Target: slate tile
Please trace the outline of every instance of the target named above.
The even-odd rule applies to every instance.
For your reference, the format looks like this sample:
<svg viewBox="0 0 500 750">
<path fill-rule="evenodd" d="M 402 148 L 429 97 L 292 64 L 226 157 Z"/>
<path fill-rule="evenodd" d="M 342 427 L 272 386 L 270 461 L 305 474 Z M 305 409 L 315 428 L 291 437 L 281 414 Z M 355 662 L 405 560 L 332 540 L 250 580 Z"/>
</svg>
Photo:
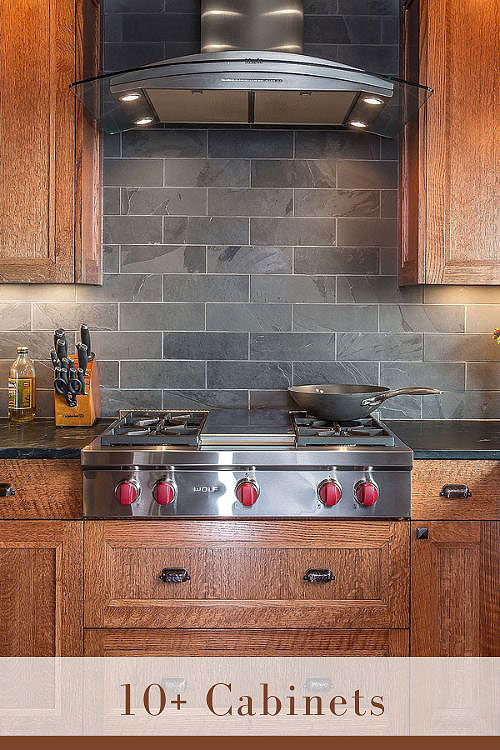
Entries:
<svg viewBox="0 0 500 750">
<path fill-rule="evenodd" d="M 121 249 L 121 273 L 203 273 L 206 269 L 206 254 L 204 246 L 196 245 L 123 245 Z"/>
<path fill-rule="evenodd" d="M 354 15 L 390 15 L 397 16 L 399 13 L 399 0 L 338 0 L 338 11 L 341 15 L 345 14 Z"/>
<path fill-rule="evenodd" d="M 133 42 L 129 43 L 120 42 L 118 43 L 108 43 L 103 45 L 104 61 L 103 67 L 105 72 L 120 71 L 129 68 L 136 68 L 145 65 L 161 61 L 165 58 L 164 49 L 164 45 L 160 43 Z"/>
<path fill-rule="evenodd" d="M 370 44 L 379 43 L 381 38 L 381 26 L 380 19 L 375 16 L 369 17 L 343 16 L 304 16 L 304 42 L 347 44 Z"/>
<path fill-rule="evenodd" d="M 131 186 L 135 187 L 150 186 L 161 186 L 163 181 L 163 162 L 159 159 L 146 159 L 106 158 L 103 161 L 103 185 L 107 187 L 118 186 Z"/>
<path fill-rule="evenodd" d="M 31 327 L 31 309 L 29 303 L 18 302 L 20 303 L 0 303 L 0 331 L 23 330 L 29 331 Z"/>
<path fill-rule="evenodd" d="M 179 216 L 202 215 L 207 214 L 207 191 L 203 188 L 124 188 L 122 192 L 121 213 L 125 215 L 170 215 Z"/>
<path fill-rule="evenodd" d="M 433 361 L 452 362 L 477 361 L 500 361 L 500 349 L 491 336 L 484 334 L 424 334 L 424 361 Z"/>
<path fill-rule="evenodd" d="M 102 251 L 103 273 L 118 273 L 119 269 L 119 246 L 113 245 L 103 245 Z"/>
<path fill-rule="evenodd" d="M 332 188 L 336 186 L 336 161 L 331 159 L 256 159 L 252 161 L 251 181 L 253 188 Z"/>
<path fill-rule="evenodd" d="M 291 247 L 234 245 L 232 246 L 208 246 L 207 251 L 207 271 L 217 273 L 291 273 L 293 268 L 293 251 Z"/>
<path fill-rule="evenodd" d="M 103 188 L 103 215 L 120 215 L 120 188 Z"/>
<path fill-rule="evenodd" d="M 321 189 L 308 190 L 296 189 L 294 195 L 294 215 L 310 217 L 351 216 L 367 216 L 378 217 L 380 212 L 380 192 L 373 190 L 363 190 Z"/>
<path fill-rule="evenodd" d="M 78 302 L 111 302 L 128 301 L 132 302 L 161 301 L 162 297 L 162 283 L 160 275 L 142 274 L 104 274 L 102 286 L 80 285 L 77 289 L 77 296 Z"/>
<path fill-rule="evenodd" d="M 381 218 L 397 218 L 399 209 L 398 202 L 398 190 L 389 190 L 383 189 L 380 194 L 381 214 Z"/>
<path fill-rule="evenodd" d="M 194 38 L 199 38 L 200 30 L 200 18 L 199 14 L 175 13 L 162 14 L 156 13 L 140 13 L 134 14 L 128 13 L 123 16 L 122 24 L 123 30 L 123 42 L 132 41 L 145 42 L 190 41 Z"/>
<path fill-rule="evenodd" d="M 176 244 L 182 243 L 187 244 L 249 244 L 249 223 L 247 218 L 233 217 L 164 217 L 164 242 Z"/>
<path fill-rule="evenodd" d="M 207 322 L 207 330 L 220 331 L 264 331 L 268 332 L 277 331 L 288 331 L 292 329 L 292 306 L 287 304 L 277 304 L 209 303 L 206 310 Z"/>
<path fill-rule="evenodd" d="M 170 409 L 199 409 L 203 410 L 217 408 L 246 409 L 248 402 L 248 395 L 246 390 L 166 390 L 163 394 L 163 408 Z"/>
<path fill-rule="evenodd" d="M 110 388 L 119 388 L 119 373 L 120 363 L 117 361 L 99 361 L 99 376 L 101 387 Z"/>
<path fill-rule="evenodd" d="M 250 220 L 250 243 L 257 245 L 305 245 L 330 246 L 336 244 L 336 220 L 329 218 L 255 218 Z"/>
<path fill-rule="evenodd" d="M 398 163 L 394 161 L 362 160 L 350 159 L 342 159 L 337 162 L 337 186 L 340 188 L 373 189 L 393 189 L 397 188 L 398 182 Z"/>
<path fill-rule="evenodd" d="M 336 15 L 338 12 L 338 0 L 304 0 L 304 13 L 307 15 Z"/>
<path fill-rule="evenodd" d="M 467 333 L 492 333 L 494 329 L 500 327 L 500 304 L 495 305 L 468 305 L 466 309 L 466 329 Z"/>
<path fill-rule="evenodd" d="M 4 332 L 0 333 L 0 359 L 7 359 L 12 363 L 16 357 L 16 350 L 18 346 L 27 346 L 29 350 L 29 356 L 35 360 L 47 360 L 50 350 L 53 349 L 53 332 L 27 332 L 17 330 L 13 332 Z M 74 336 L 70 331 L 67 338 L 69 348 L 74 348 Z"/>
<path fill-rule="evenodd" d="M 164 0 L 104 0 L 103 9 L 104 13 L 126 13 L 138 11 L 147 12 L 163 12 Z"/>
<path fill-rule="evenodd" d="M 281 130 L 235 129 L 231 130 L 217 129 L 208 131 L 208 157 L 224 158 L 228 157 L 245 158 L 293 158 L 293 131 Z"/>
<path fill-rule="evenodd" d="M 355 361 L 370 360 L 377 361 L 381 360 L 400 361 L 423 361 L 423 343 L 421 334 L 413 334 L 363 333 L 337 333 L 337 359 Z"/>
<path fill-rule="evenodd" d="M 87 323 L 91 330 L 118 330 L 118 304 L 109 304 L 41 303 L 33 303 L 33 326 L 35 330 L 47 330 L 52 331 L 61 327 L 67 330 L 79 331 L 80 327 L 83 322 Z"/>
<path fill-rule="evenodd" d="M 466 390 L 500 390 L 500 363 L 492 362 L 475 362 L 466 364 Z M 446 367 L 450 367 L 449 363 Z"/>
<path fill-rule="evenodd" d="M 376 305 L 362 305 L 302 304 L 295 304 L 293 310 L 293 330 L 298 331 L 309 331 L 313 332 L 330 331 L 378 331 L 378 313 Z"/>
<path fill-rule="evenodd" d="M 291 384 L 292 374 L 291 364 L 284 362 L 252 362 L 210 361 L 207 365 L 207 385 L 209 389 L 247 389 L 254 388 L 275 389 L 286 388 Z"/>
<path fill-rule="evenodd" d="M 380 273 L 383 275 L 396 276 L 398 272 L 398 259 L 397 248 L 380 248 Z"/>
<path fill-rule="evenodd" d="M 381 420 L 400 419 L 420 419 L 422 412 L 422 397 L 418 396 L 400 396 L 383 403 L 377 412 Z M 430 396 L 426 398 L 438 398 L 435 396 Z"/>
<path fill-rule="evenodd" d="M 438 364 L 413 362 L 409 363 L 401 362 L 381 362 L 380 382 L 385 386 L 393 388 L 418 387 L 429 387 L 444 390 L 463 390 L 465 381 L 465 365 L 460 363 Z"/>
<path fill-rule="evenodd" d="M 207 131 L 203 129 L 161 129 L 157 130 L 133 130 L 123 133 L 122 139 L 123 157 L 158 157 L 162 158 L 179 157 L 205 157 L 207 148 Z"/>
<path fill-rule="evenodd" d="M 378 159 L 380 154 L 380 137 L 366 133 L 362 134 L 348 131 L 308 130 L 296 130 L 295 135 L 295 158 L 308 159 L 345 159 L 349 158 L 358 159 Z"/>
<path fill-rule="evenodd" d="M 315 276 L 273 275 L 251 276 L 250 293 L 252 302 L 335 302 L 335 278 L 331 277 Z"/>
<path fill-rule="evenodd" d="M 337 223 L 338 239 L 338 245 L 368 246 L 377 245 L 381 247 L 388 247 L 397 246 L 397 221 L 394 219 L 370 218 L 339 218 Z"/>
<path fill-rule="evenodd" d="M 289 398 L 287 390 L 251 390 L 249 393 L 249 404 L 251 409 L 259 409 L 261 412 L 267 408 L 271 410 L 278 408 L 294 408 L 293 404 Z"/>
<path fill-rule="evenodd" d="M 364 273 L 370 274 L 377 273 L 379 264 L 379 248 L 374 247 L 370 248 L 334 247 L 297 247 L 294 251 L 294 273 L 299 274 L 341 274 Z"/>
<path fill-rule="evenodd" d="M 249 283 L 248 276 L 203 274 L 198 275 L 182 274 L 165 275 L 163 281 L 163 297 L 165 301 L 174 302 L 247 302 L 249 297 Z"/>
<path fill-rule="evenodd" d="M 179 388 L 205 388 L 205 366 L 203 362 L 181 361 L 162 361 L 126 361 L 121 364 L 120 382 L 122 388 L 162 389 Z"/>
<path fill-rule="evenodd" d="M 162 355 L 162 332 L 101 332 L 97 331 L 92 333 L 92 348 L 96 353 L 98 360 L 126 360 L 149 359 L 161 359 Z"/>
<path fill-rule="evenodd" d="M 136 244 L 161 243 L 162 239 L 162 217 L 158 216 L 142 216 L 138 217 L 122 216 L 110 216 L 103 219 L 103 240 L 105 244 Z"/>
<path fill-rule="evenodd" d="M 442 332 L 464 332 L 464 319 L 465 307 L 457 305 L 409 305 L 380 305 L 380 330 L 391 332 L 423 332 L 427 333 Z"/>
<path fill-rule="evenodd" d="M 236 359 L 246 360 L 248 356 L 248 333 L 225 333 L 203 332 L 201 333 L 164 333 L 164 359 L 171 359 L 211 360 Z"/>
<path fill-rule="evenodd" d="M 341 384 L 378 384 L 378 363 L 372 362 L 344 362 L 293 362 L 293 381 L 295 385 L 322 384 L 322 383 Z"/>
<path fill-rule="evenodd" d="M 120 390 L 109 388 L 101 388 L 102 417 L 118 417 L 120 410 L 131 409 L 162 409 L 162 390 Z"/>
<path fill-rule="evenodd" d="M 195 303 L 139 303 L 125 303 L 120 305 L 120 329 L 124 331 L 141 331 L 160 330 L 183 331 L 199 331 L 205 329 L 205 312 L 203 304 Z"/>
<path fill-rule="evenodd" d="M 374 71 L 381 74 L 390 75 L 397 75 L 399 71 L 399 49 L 397 45 L 397 39 L 395 39 L 392 44 L 377 44 L 373 45 L 365 44 L 339 44 L 337 48 L 337 61 L 352 67 L 358 67 L 368 71 Z"/>
<path fill-rule="evenodd" d="M 293 194 L 291 190 L 281 189 L 239 188 L 210 188 L 208 192 L 208 213 L 212 216 L 273 216 L 279 217 L 291 215 L 293 211 Z"/>
<path fill-rule="evenodd" d="M 10 283 L 0 284 L 0 297 L 2 303 L 11 302 L 40 302 L 44 301 L 51 302 L 72 302 L 76 300 L 76 286 L 72 284 L 16 284 Z"/>
<path fill-rule="evenodd" d="M 228 159 L 171 159 L 165 160 L 164 171 L 164 182 L 165 186 L 182 187 L 247 187 L 250 183 L 250 160 L 234 158 Z"/>
<path fill-rule="evenodd" d="M 427 397 L 423 403 L 423 419 L 497 419 L 500 412 L 500 393 L 488 391 L 468 391 L 464 392 L 450 391 L 439 396 Z"/>
<path fill-rule="evenodd" d="M 338 278 L 337 289 L 337 302 L 377 302 L 388 303 L 400 301 L 405 302 L 421 302 L 422 296 L 422 290 L 418 287 L 398 287 L 397 277 L 385 276 L 365 276 L 343 276 Z"/>
<path fill-rule="evenodd" d="M 335 333 L 270 333 L 266 334 L 252 333 L 250 337 L 250 360 L 267 360 L 300 361 L 335 360 Z"/>
</svg>

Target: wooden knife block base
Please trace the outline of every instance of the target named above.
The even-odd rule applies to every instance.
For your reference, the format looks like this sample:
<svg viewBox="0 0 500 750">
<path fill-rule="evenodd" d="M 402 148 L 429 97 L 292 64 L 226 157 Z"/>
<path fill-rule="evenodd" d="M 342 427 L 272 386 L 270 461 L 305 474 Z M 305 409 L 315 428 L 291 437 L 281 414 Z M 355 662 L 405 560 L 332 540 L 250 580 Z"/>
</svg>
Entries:
<svg viewBox="0 0 500 750">
<path fill-rule="evenodd" d="M 97 363 L 95 358 L 90 360 L 87 366 L 87 371 L 84 377 L 85 381 L 85 395 L 81 395 L 76 396 L 77 406 L 72 408 L 67 403 L 65 397 L 55 392 L 54 396 L 55 400 L 55 425 L 61 427 L 87 427 L 92 426 L 101 414 L 100 389 L 99 376 Z"/>
</svg>

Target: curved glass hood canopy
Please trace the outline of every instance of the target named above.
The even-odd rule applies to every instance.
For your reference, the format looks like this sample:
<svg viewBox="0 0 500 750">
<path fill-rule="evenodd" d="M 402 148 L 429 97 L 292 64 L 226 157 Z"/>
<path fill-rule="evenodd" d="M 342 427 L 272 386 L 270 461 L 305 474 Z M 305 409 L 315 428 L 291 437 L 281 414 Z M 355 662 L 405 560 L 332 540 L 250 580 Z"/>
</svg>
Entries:
<svg viewBox="0 0 500 750">
<path fill-rule="evenodd" d="M 302 55 L 303 19 L 303 0 L 201 0 L 201 54 L 170 59 L 138 68 L 106 74 L 74 83 L 72 87 L 90 116 L 99 122 L 104 132 L 115 133 L 130 129 L 164 125 L 213 125 L 341 128 L 375 133 L 392 138 L 416 112 L 432 92 L 429 88 L 391 76 L 380 75 L 328 60 Z"/>
</svg>

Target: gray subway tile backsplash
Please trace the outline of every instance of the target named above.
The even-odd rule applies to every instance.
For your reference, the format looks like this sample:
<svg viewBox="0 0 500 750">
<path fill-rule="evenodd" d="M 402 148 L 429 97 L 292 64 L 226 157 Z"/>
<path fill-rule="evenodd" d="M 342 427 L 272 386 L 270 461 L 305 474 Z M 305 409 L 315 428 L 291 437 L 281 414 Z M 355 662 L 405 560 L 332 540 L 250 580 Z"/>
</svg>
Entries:
<svg viewBox="0 0 500 750">
<path fill-rule="evenodd" d="M 329 382 L 383 385 L 389 387 L 430 386 L 444 390 L 442 396 L 408 396 L 388 402 L 380 414 L 385 418 L 499 418 L 500 350 L 491 337 L 499 323 L 500 291 L 498 287 L 421 286 L 397 287 L 398 142 L 363 133 L 305 128 L 207 127 L 194 125 L 137 130 L 104 137 L 103 208 L 104 286 L 0 284 L 0 387 L 0 406 L 6 410 L 6 375 L 17 345 L 27 344 L 37 363 L 39 385 L 38 414 L 53 414 L 49 356 L 54 328 L 65 326 L 72 347 L 81 321 L 89 322 L 101 368 L 103 412 L 108 417 L 125 408 L 269 408 L 288 404 L 287 385 Z M 399 1 L 395 0 L 305 0 L 305 52 L 382 73 L 398 74 Z M 103 0 L 105 69 L 112 71 L 199 51 L 199 0 Z"/>
</svg>

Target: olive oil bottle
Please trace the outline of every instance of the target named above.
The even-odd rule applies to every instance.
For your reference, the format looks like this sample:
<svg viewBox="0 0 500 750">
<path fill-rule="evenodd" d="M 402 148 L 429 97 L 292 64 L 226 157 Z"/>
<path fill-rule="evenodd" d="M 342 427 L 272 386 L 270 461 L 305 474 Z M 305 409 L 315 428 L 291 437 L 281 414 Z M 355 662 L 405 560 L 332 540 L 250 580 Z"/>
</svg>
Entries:
<svg viewBox="0 0 500 750">
<path fill-rule="evenodd" d="M 9 371 L 8 392 L 8 412 L 9 420 L 14 423 L 24 423 L 33 421 L 35 417 L 36 397 L 36 384 L 35 369 L 32 361 L 28 356 L 28 347 L 17 347 L 18 356 L 13 363 Z"/>
</svg>

